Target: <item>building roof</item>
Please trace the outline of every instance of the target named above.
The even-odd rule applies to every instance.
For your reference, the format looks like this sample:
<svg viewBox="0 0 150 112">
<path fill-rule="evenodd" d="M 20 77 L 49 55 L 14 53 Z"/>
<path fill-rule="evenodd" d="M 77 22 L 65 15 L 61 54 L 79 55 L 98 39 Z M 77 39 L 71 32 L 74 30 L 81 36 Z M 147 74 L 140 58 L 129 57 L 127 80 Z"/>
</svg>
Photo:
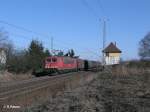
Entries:
<svg viewBox="0 0 150 112">
<path fill-rule="evenodd" d="M 114 43 L 111 42 L 102 52 L 107 53 L 121 53 L 122 51 L 118 48 L 117 47 Z"/>
</svg>

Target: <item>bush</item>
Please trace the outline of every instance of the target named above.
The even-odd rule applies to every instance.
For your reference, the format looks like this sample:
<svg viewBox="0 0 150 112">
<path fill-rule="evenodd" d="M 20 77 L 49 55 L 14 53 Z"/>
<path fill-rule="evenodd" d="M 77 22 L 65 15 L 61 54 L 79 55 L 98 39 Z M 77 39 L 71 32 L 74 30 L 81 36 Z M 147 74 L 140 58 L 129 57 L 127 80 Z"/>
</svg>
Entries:
<svg viewBox="0 0 150 112">
<path fill-rule="evenodd" d="M 142 60 L 138 61 L 130 61 L 128 65 L 126 66 L 130 67 L 134 67 L 145 68 L 150 67 L 150 61 L 148 60 Z"/>
<path fill-rule="evenodd" d="M 30 69 L 29 65 L 28 64 L 28 60 L 26 56 L 26 53 L 23 51 L 18 51 L 20 52 L 13 55 L 12 56 L 7 62 L 7 67 L 8 71 L 18 73 L 24 73 L 29 71 Z"/>
<path fill-rule="evenodd" d="M 28 49 L 26 50 L 17 51 L 12 54 L 11 55 L 7 61 L 7 67 L 8 71 L 18 73 L 24 73 L 30 71 L 38 71 L 42 69 L 43 61 L 45 57 L 50 55 L 49 51 L 48 50 L 44 50 L 44 48 L 41 42 L 40 42 L 36 40 L 32 40 L 30 45 Z"/>
<path fill-rule="evenodd" d="M 0 71 L 5 70 L 5 65 L 1 65 L 0 63 Z"/>
</svg>

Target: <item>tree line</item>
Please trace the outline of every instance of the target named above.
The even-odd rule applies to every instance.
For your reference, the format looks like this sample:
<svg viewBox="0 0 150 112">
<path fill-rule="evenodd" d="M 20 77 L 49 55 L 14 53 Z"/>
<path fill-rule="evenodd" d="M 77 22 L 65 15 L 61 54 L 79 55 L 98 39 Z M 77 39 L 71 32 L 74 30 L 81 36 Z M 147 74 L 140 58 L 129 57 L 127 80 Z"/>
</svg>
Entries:
<svg viewBox="0 0 150 112">
<path fill-rule="evenodd" d="M 23 50 L 16 51 L 9 55 L 9 57 L 7 59 L 6 67 L 8 71 L 17 72 L 15 73 L 23 72 L 34 71 L 38 69 L 42 68 L 43 60 L 46 56 L 50 56 L 51 55 L 48 49 L 45 50 L 42 43 L 36 40 L 32 40 L 28 48 Z"/>
<path fill-rule="evenodd" d="M 139 55 L 141 59 L 146 60 L 150 60 L 150 32 L 144 36 L 145 37 L 141 39 L 139 43 Z"/>
<path fill-rule="evenodd" d="M 8 37 L 7 33 L 0 29 L 0 48 L 5 48 L 7 53 L 7 58 L 5 68 L 7 70 L 10 72 L 19 73 L 34 72 L 36 70 L 41 70 L 43 66 L 43 62 L 45 58 L 45 57 L 50 56 L 52 55 L 48 49 L 43 46 L 42 42 L 39 41 L 35 39 L 32 40 L 29 45 L 27 49 L 17 50 L 15 49 L 13 44 L 11 43 L 13 42 L 8 41 Z M 73 49 L 71 49 L 65 54 L 61 51 L 56 54 L 52 54 L 54 55 L 59 56 L 67 56 L 74 57 L 75 54 Z"/>
<path fill-rule="evenodd" d="M 20 50 L 16 50 L 15 51 L 14 46 L 11 41 L 8 40 L 8 33 L 2 29 L 0 29 L 0 48 L 5 48 L 7 52 L 7 59 L 5 67 L 5 69 L 11 72 L 19 73 L 20 72 L 27 72 L 36 70 L 40 70 L 42 67 L 44 58 L 52 55 L 48 49 L 44 48 L 43 43 L 37 40 L 32 40 L 30 43 L 30 44 L 27 49 Z M 144 36 L 145 37 L 141 39 L 139 43 L 139 47 L 138 52 L 140 59 L 145 61 L 146 59 L 146 62 L 143 62 L 147 64 L 147 61 L 150 61 L 150 32 Z M 61 51 L 56 54 L 52 54 L 54 55 L 61 56 L 66 56 L 75 57 L 75 53 L 73 49 L 70 49 L 65 55 L 64 52 Z"/>
<path fill-rule="evenodd" d="M 37 40 L 32 40 L 30 43 L 29 47 L 26 49 L 20 50 L 18 51 L 16 50 L 9 52 L 9 56 L 7 58 L 6 69 L 11 72 L 20 73 L 18 72 L 23 72 L 23 73 L 31 71 L 32 72 L 39 70 L 42 70 L 43 69 L 43 65 L 45 57 L 51 56 L 52 55 L 48 49 L 44 48 L 43 44 L 41 44 L 43 43 Z M 64 55 L 63 55 L 64 53 L 62 52 L 57 53 L 59 54 L 55 54 L 55 56 L 68 56 L 73 57 L 75 53 L 74 52 L 72 48 L 71 50 L 70 50 Z"/>
</svg>

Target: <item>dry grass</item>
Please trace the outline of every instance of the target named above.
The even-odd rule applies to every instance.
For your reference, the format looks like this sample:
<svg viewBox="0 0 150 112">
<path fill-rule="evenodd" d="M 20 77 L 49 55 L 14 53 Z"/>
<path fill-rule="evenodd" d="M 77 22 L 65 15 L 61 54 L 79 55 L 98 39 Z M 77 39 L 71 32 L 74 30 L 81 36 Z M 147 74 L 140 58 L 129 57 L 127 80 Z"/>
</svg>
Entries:
<svg viewBox="0 0 150 112">
<path fill-rule="evenodd" d="M 0 83 L 7 82 L 17 81 L 22 80 L 29 79 L 34 77 L 34 76 L 30 74 L 32 73 L 20 74 L 15 74 L 5 71 L 1 71 L 0 74 Z"/>
<path fill-rule="evenodd" d="M 133 68 L 128 68 L 124 66 L 118 66 L 117 68 L 113 69 L 112 74 L 108 73 L 107 71 L 101 74 L 99 74 L 99 77 L 88 84 L 80 87 L 76 89 L 68 91 L 63 92 L 65 93 L 58 94 L 54 97 L 47 100 L 47 102 L 32 107 L 27 111 L 38 112 L 150 112 L 150 87 L 149 89 L 150 81 L 150 76 L 148 72 L 143 69 Z M 121 76 L 126 76 L 124 77 L 119 77 Z"/>
<path fill-rule="evenodd" d="M 146 73 L 146 74 L 149 73 L 150 73 L 150 68 L 140 68 L 135 66 L 133 67 L 129 67 L 125 65 L 117 65 L 119 66 L 115 66 L 111 68 L 112 74 L 115 75 L 119 76 L 119 75 L 123 76 L 134 75 L 142 75 Z"/>
</svg>

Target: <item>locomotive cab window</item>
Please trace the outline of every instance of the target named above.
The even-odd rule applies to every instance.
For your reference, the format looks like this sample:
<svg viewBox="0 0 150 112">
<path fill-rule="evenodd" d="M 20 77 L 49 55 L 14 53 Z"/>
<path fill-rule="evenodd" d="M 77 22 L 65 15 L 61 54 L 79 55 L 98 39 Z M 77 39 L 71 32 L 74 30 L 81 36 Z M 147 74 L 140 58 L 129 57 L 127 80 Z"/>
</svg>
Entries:
<svg viewBox="0 0 150 112">
<path fill-rule="evenodd" d="M 47 62 L 51 62 L 51 59 L 50 58 L 46 60 Z"/>
<path fill-rule="evenodd" d="M 57 59 L 56 58 L 52 58 L 52 62 L 57 62 Z"/>
</svg>

